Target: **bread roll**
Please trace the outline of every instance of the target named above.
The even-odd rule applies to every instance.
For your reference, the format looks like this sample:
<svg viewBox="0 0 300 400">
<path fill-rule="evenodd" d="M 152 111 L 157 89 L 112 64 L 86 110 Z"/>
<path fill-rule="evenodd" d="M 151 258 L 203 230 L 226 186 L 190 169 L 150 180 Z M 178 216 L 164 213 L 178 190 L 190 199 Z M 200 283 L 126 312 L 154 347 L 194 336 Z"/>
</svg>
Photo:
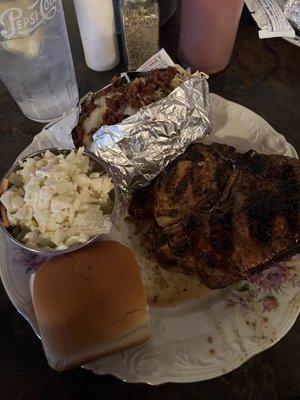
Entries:
<svg viewBox="0 0 300 400">
<path fill-rule="evenodd" d="M 142 282 L 138 265 L 131 250 L 117 242 L 111 241 L 97 242 L 80 250 L 50 259 L 42 264 L 31 280 L 31 295 L 41 335 L 43 347 L 50 366 L 56 370 L 63 370 L 82 365 L 96 359 L 145 342 L 152 337 L 145 291 Z"/>
</svg>

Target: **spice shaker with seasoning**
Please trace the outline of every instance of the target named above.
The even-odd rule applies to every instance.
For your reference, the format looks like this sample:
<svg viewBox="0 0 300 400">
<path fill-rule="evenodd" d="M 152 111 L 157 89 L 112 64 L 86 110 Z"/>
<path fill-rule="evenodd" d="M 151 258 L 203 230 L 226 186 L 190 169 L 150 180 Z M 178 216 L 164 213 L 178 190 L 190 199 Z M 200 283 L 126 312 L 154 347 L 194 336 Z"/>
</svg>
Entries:
<svg viewBox="0 0 300 400">
<path fill-rule="evenodd" d="M 97 71 L 105 71 L 114 68 L 119 62 L 119 52 L 115 24 L 113 2 L 112 0 L 74 0 L 74 3 L 84 51 L 86 63 L 90 69 Z"/>
<path fill-rule="evenodd" d="M 120 12 L 122 27 L 122 33 L 124 53 L 127 64 L 128 70 L 135 70 L 156 53 L 159 49 L 159 8 L 156 0 L 121 0 L 120 5 Z"/>
</svg>

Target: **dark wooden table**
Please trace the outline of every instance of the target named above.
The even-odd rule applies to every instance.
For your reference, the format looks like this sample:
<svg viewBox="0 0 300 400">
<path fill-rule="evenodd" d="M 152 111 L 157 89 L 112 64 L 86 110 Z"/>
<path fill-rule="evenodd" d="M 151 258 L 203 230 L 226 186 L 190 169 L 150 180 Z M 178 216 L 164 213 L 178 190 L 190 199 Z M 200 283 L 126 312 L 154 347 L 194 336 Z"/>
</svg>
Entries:
<svg viewBox="0 0 300 400">
<path fill-rule="evenodd" d="M 247 400 L 300 399 L 300 325 L 299 320 L 283 339 L 273 347 L 253 358 L 240 368 L 222 377 L 205 382 L 189 384 L 167 384 L 156 387 L 127 384 L 109 376 L 95 376 L 91 373 L 80 369 L 64 373 L 56 373 L 48 367 L 40 342 L 35 336 L 28 324 L 15 310 L 1 286 L 0 295 L 0 398 L 12 400 L 17 399 L 135 399 L 156 399 Z M 210 78 L 211 91 L 247 107 L 256 112 L 264 118 L 292 144 L 300 151 L 300 116 L 299 112 L 300 100 L 300 49 L 282 39 L 259 40 L 256 27 L 248 13 L 244 12 L 231 62 L 228 68 L 219 74 Z M 0 109 L 1 121 L 0 144 L 1 151 L 0 164 L 0 178 L 18 155 L 32 140 L 34 136 L 41 129 L 41 125 L 33 122 L 24 117 L 5 88 L 0 85 Z M 64 2 L 71 44 L 80 93 L 82 96 L 89 90 L 94 90 L 106 84 L 113 75 L 123 70 L 124 66 L 120 64 L 114 71 L 99 73 L 89 70 L 85 64 L 72 1 L 66 0 Z M 163 45 L 175 60 L 176 53 L 179 19 L 177 13 L 162 30 Z"/>
</svg>

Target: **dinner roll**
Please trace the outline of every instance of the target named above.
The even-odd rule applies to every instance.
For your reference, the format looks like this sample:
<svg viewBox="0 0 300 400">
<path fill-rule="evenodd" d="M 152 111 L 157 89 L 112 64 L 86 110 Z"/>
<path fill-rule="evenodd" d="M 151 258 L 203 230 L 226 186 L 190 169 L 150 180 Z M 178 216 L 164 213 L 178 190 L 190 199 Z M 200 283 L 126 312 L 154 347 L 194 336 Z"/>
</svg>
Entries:
<svg viewBox="0 0 300 400">
<path fill-rule="evenodd" d="M 31 295 L 40 331 L 43 347 L 50 366 L 56 370 L 63 370 L 82 365 L 96 359 L 145 342 L 152 337 L 145 291 L 140 274 L 139 267 L 131 250 L 118 242 L 112 241 L 101 241 L 74 252 L 50 259 L 44 262 L 32 277 L 31 282 Z"/>
</svg>

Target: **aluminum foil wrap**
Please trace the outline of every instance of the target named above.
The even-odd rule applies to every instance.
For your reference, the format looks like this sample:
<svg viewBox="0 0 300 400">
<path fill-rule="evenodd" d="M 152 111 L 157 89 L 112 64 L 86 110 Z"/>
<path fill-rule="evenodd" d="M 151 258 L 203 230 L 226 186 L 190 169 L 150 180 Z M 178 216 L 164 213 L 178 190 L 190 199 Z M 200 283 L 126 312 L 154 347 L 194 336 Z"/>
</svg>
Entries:
<svg viewBox="0 0 300 400">
<path fill-rule="evenodd" d="M 126 192 L 145 186 L 154 178 L 172 161 L 179 155 L 193 142 L 200 139 L 209 133 L 211 127 L 210 116 L 210 104 L 208 84 L 205 75 L 199 74 L 184 83 L 173 91 L 169 96 L 142 109 L 119 124 L 101 127 L 93 136 L 93 143 L 87 148 L 104 161 L 113 174 L 120 189 Z"/>
<path fill-rule="evenodd" d="M 294 29 L 296 29 L 298 34 L 300 34 L 300 0 L 278 0 L 279 4 L 281 7 L 283 11 L 285 16 L 289 21 L 292 25 Z"/>
</svg>

